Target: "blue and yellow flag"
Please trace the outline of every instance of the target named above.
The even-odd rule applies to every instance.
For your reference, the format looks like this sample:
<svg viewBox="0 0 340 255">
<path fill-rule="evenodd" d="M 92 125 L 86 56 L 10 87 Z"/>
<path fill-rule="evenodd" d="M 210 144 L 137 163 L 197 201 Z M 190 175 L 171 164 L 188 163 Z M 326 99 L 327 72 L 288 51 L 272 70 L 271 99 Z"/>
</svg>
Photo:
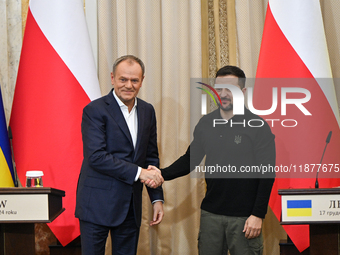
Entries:
<svg viewBox="0 0 340 255">
<path fill-rule="evenodd" d="M 14 187 L 14 176 L 13 165 L 11 155 L 11 150 L 10 145 L 7 128 L 5 115 L 2 98 L 1 89 L 0 90 L 0 187 Z"/>
<path fill-rule="evenodd" d="M 312 216 L 312 201 L 310 200 L 288 200 L 287 203 L 287 216 L 290 217 L 305 217 Z"/>
</svg>

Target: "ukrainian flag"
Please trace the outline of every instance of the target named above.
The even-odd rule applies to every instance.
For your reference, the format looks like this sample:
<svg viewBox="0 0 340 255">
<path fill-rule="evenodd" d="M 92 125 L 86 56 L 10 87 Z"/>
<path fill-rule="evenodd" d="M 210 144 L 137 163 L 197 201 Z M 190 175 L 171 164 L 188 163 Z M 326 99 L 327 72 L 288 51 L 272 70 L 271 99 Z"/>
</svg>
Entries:
<svg viewBox="0 0 340 255">
<path fill-rule="evenodd" d="M 6 121 L 3 104 L 1 92 L 1 88 L 0 91 L 0 187 L 14 187 L 14 176 L 13 165 L 11 155 L 11 151 L 9 139 L 7 129 Z"/>
<path fill-rule="evenodd" d="M 312 201 L 310 200 L 287 200 L 287 216 L 290 217 L 299 217 L 299 216 L 303 217 L 308 216 L 312 216 Z"/>
</svg>

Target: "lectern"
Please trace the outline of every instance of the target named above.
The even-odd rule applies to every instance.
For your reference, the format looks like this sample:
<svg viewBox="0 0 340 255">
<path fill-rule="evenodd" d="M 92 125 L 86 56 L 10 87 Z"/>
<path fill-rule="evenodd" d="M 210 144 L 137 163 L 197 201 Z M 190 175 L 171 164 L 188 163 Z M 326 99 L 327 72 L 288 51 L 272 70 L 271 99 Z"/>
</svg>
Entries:
<svg viewBox="0 0 340 255">
<path fill-rule="evenodd" d="M 62 199 L 65 195 L 65 192 L 57 189 L 41 187 L 42 188 L 0 188 L 0 225 L 1 229 L 0 236 L 0 247 L 4 247 L 4 249 L 0 249 L 0 255 L 17 254 L 35 254 L 35 244 L 34 223 L 50 223 L 56 218 L 65 210 L 62 206 Z"/>
<path fill-rule="evenodd" d="M 281 195 L 282 211 L 282 215 L 281 224 L 291 225 L 310 224 L 310 255 L 338 255 L 339 244 L 340 208 L 340 188 L 330 188 L 328 189 L 286 189 L 277 191 Z"/>
</svg>

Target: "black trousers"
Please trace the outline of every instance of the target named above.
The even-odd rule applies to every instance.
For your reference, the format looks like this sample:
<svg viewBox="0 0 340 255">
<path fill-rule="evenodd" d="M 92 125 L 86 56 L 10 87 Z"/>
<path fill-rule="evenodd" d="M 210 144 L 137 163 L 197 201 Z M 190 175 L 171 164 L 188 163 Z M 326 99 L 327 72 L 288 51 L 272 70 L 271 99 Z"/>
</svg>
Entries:
<svg viewBox="0 0 340 255">
<path fill-rule="evenodd" d="M 137 247 L 139 235 L 139 228 L 136 224 L 134 215 L 132 202 L 131 201 L 129 211 L 126 218 L 122 224 L 118 226 L 114 227 L 103 226 L 80 220 L 81 243 L 82 247 L 82 255 L 105 255 L 105 246 L 109 231 L 111 231 L 112 249 L 112 255 L 135 255 L 137 252 Z"/>
</svg>

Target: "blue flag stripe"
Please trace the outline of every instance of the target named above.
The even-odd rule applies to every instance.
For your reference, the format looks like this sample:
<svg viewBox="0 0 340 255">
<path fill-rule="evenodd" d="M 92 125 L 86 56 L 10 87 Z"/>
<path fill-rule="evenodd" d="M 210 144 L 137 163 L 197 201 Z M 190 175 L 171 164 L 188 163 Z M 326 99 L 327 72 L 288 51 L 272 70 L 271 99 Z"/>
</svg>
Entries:
<svg viewBox="0 0 340 255">
<path fill-rule="evenodd" d="M 311 200 L 288 200 L 287 203 L 287 208 L 312 208 L 312 204 Z"/>
<path fill-rule="evenodd" d="M 3 105 L 1 89 L 0 90 L 0 146 L 3 152 L 13 179 L 14 182 L 14 174 L 12 160 L 11 153 L 11 149 L 8 135 L 6 121 L 4 109 Z"/>
</svg>

